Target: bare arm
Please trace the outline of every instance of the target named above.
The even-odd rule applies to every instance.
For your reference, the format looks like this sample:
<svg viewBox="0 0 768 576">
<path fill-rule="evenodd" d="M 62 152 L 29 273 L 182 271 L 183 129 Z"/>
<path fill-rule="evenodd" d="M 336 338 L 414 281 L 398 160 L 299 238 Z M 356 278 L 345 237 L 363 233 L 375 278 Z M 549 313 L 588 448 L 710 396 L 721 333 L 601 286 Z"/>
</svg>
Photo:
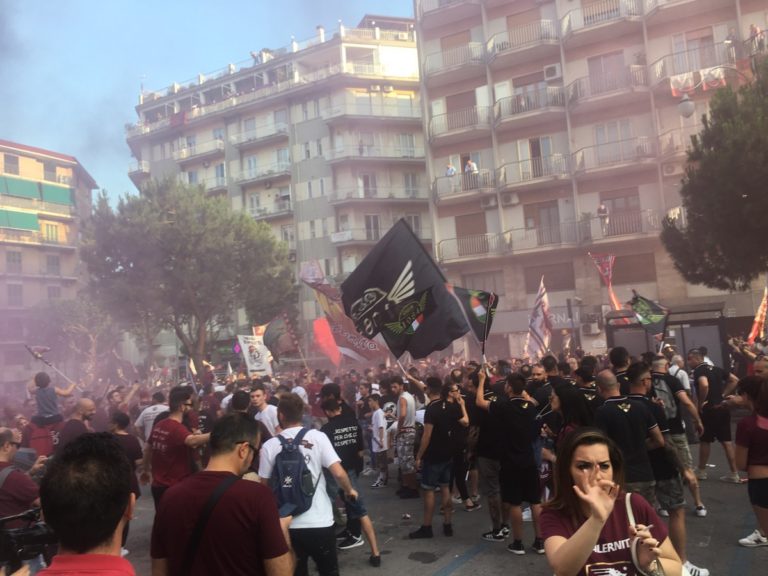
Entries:
<svg viewBox="0 0 768 576">
<path fill-rule="evenodd" d="M 398 400 L 398 434 L 403 426 L 407 410 L 407 403 L 405 399 L 401 396 Z"/>
<path fill-rule="evenodd" d="M 164 558 L 160 559 L 152 558 L 151 565 L 152 572 L 152 576 L 168 576 L 168 564 L 167 559 Z"/>
<path fill-rule="evenodd" d="M 184 441 L 185 445 L 189 447 L 194 448 L 205 444 L 209 442 L 210 433 L 203 434 L 191 434 L 186 437 Z"/>
<path fill-rule="evenodd" d="M 709 384 L 707 378 L 702 376 L 697 379 L 698 387 L 697 391 L 698 395 L 699 410 L 701 410 L 707 402 L 708 392 L 709 388 Z"/>
<path fill-rule="evenodd" d="M 648 437 L 646 441 L 648 448 L 655 448 L 664 447 L 665 443 L 663 435 L 658 425 L 648 430 Z"/>
<path fill-rule="evenodd" d="M 66 397 L 71 396 L 74 389 L 76 387 L 76 383 L 71 383 L 68 387 L 64 388 L 54 387 L 54 390 L 57 396 Z"/>
<path fill-rule="evenodd" d="M 352 486 L 348 476 L 341 463 L 338 461 L 332 464 L 328 469 L 343 491 L 346 496 L 356 500 L 357 497 L 357 491 Z"/>
<path fill-rule="evenodd" d="M 424 453 L 427 449 L 431 440 L 431 436 L 435 425 L 431 424 L 424 424 L 424 429 L 421 441 L 416 459 L 417 462 L 420 462 L 422 458 Z"/>
<path fill-rule="evenodd" d="M 702 421 L 696 407 L 691 400 L 687 392 L 682 390 L 675 394 L 680 403 L 691 416 L 695 424 L 698 436 L 702 434 L 704 430 Z"/>
<path fill-rule="evenodd" d="M 275 558 L 267 559 L 263 560 L 264 569 L 267 576 L 292 576 L 294 568 L 294 563 L 292 555 L 290 552 L 286 552 L 286 553 Z"/>
<path fill-rule="evenodd" d="M 485 410 L 489 410 L 490 403 L 484 396 L 485 393 L 484 388 L 486 376 L 483 370 L 479 374 L 477 391 L 476 392 L 476 406 Z"/>
<path fill-rule="evenodd" d="M 458 404 L 460 407 L 462 413 L 462 417 L 458 421 L 461 426 L 465 427 L 469 427 L 469 419 L 464 400 L 460 395 L 458 401 Z"/>
<path fill-rule="evenodd" d="M 561 536 L 551 536 L 545 542 L 545 550 L 548 561 L 556 576 L 576 576 L 587 561 L 598 539 L 604 523 L 591 515 L 568 540 Z"/>
<path fill-rule="evenodd" d="M 746 471 L 748 466 L 748 448 L 735 444 L 735 459 L 736 465 L 738 470 Z"/>
<path fill-rule="evenodd" d="M 728 381 L 723 392 L 723 397 L 730 395 L 735 389 L 738 384 L 738 378 L 733 374 L 729 374 Z"/>
</svg>

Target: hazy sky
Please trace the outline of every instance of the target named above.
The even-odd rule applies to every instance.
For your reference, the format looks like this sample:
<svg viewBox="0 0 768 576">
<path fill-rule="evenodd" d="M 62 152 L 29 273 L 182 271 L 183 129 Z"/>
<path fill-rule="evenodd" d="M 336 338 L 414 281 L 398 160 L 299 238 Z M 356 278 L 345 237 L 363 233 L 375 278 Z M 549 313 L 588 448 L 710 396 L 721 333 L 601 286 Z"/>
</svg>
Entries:
<svg viewBox="0 0 768 576">
<path fill-rule="evenodd" d="M 135 110 L 142 82 L 147 90 L 157 90 L 248 59 L 250 51 L 287 46 L 293 34 L 298 42 L 314 36 L 317 24 L 323 24 L 329 31 L 337 28 L 339 18 L 346 26 L 356 26 L 365 13 L 412 17 L 413 8 L 411 0 L 0 0 L 0 138 L 76 156 L 101 187 L 109 191 L 111 198 L 136 190 L 126 174 L 131 158 L 125 139 L 124 124 L 137 121 Z"/>
</svg>

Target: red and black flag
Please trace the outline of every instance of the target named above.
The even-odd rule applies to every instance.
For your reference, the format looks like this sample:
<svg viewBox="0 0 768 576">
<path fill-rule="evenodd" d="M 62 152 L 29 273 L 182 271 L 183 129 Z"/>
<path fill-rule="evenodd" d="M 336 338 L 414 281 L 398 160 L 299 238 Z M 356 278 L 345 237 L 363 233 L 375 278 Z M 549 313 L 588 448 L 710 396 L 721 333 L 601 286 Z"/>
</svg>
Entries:
<svg viewBox="0 0 768 576">
<path fill-rule="evenodd" d="M 446 288 L 444 276 L 405 221 L 402 219 L 393 226 L 342 284 L 342 301 L 346 313 L 353 321 L 357 330 L 367 338 L 372 338 L 382 331 L 385 340 L 390 332 L 385 325 L 399 320 L 406 305 L 415 306 L 420 303 L 425 291 L 429 291 L 424 304 L 424 312 L 414 332 L 409 335 L 404 346 L 397 345 L 392 351 L 397 357 L 406 350 L 415 358 L 422 358 L 437 350 L 442 350 L 470 330 L 459 305 Z"/>
<path fill-rule="evenodd" d="M 464 314 L 465 318 L 478 342 L 481 344 L 486 341 L 492 325 L 499 299 L 495 293 L 468 289 L 448 284 L 446 287 L 455 297 L 459 303 Z"/>
</svg>

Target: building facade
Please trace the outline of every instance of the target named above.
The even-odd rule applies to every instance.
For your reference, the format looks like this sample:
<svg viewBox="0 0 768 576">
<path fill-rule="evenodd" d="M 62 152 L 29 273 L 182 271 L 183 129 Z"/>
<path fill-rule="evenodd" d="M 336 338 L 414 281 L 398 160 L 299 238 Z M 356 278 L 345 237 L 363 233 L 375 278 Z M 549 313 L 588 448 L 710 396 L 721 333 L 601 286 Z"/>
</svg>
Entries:
<svg viewBox="0 0 768 576">
<path fill-rule="evenodd" d="M 417 52 L 412 19 L 367 16 L 354 28 L 343 27 L 329 33 L 319 26 L 313 39 L 276 50 L 253 52 L 249 60 L 161 91 L 144 93 L 137 108 L 138 122 L 127 130 L 127 141 L 136 160 L 128 172 L 139 190 L 147 178 L 175 177 L 189 184 L 204 184 L 210 194 L 225 196 L 234 208 L 270 225 L 275 236 L 288 244 L 298 279 L 302 263 L 317 260 L 329 278 L 338 281 L 351 272 L 383 234 L 400 218 L 406 218 L 431 251 L 429 187 L 425 171 L 425 143 L 422 128 Z M 307 334 L 312 320 L 321 314 L 311 290 L 302 285 L 298 307 Z M 233 324 L 250 331 L 243 315 Z"/>
<path fill-rule="evenodd" d="M 530 311 L 543 275 L 554 320 L 553 349 L 575 329 L 585 350 L 604 350 L 606 343 L 601 321 L 610 299 L 588 252 L 616 255 L 613 283 L 619 302 L 628 302 L 632 289 L 669 307 L 692 303 L 725 302 L 724 313 L 734 328 L 748 327 L 762 296 L 762 284 L 751 292 L 728 294 L 687 284 L 676 271 L 658 236 L 665 216 L 681 216 L 679 190 L 691 134 L 696 134 L 714 88 L 750 77 L 750 57 L 765 44 L 750 36 L 751 25 L 766 28 L 768 9 L 761 0 L 415 0 L 427 166 L 434 199 L 431 210 L 435 256 L 452 282 L 465 287 L 492 290 L 501 295 L 490 348 L 497 354 L 521 354 Z M 694 104 L 694 113 L 687 119 L 679 113 L 679 101 L 685 93 Z M 572 303 L 572 321 L 565 304 Z"/>
<path fill-rule="evenodd" d="M 74 299 L 84 280 L 84 267 L 80 262 L 78 248 L 81 226 L 91 213 L 91 193 L 97 184 L 75 157 L 0 139 L 0 289 L 0 358 L 3 368 L 0 372 L 0 386 L 5 387 L 22 384 L 30 379 L 32 371 L 38 368 L 24 345 L 40 344 L 28 341 L 28 320 L 32 309 L 49 301 Z"/>
</svg>

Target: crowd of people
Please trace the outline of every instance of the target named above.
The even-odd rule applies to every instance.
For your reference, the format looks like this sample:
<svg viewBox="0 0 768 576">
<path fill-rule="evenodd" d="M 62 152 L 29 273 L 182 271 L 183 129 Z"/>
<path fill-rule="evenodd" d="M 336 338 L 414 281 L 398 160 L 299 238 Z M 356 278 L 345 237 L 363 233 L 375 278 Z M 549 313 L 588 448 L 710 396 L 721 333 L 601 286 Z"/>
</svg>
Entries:
<svg viewBox="0 0 768 576">
<path fill-rule="evenodd" d="M 372 567 L 383 563 L 375 529 L 362 496 L 367 490 L 388 491 L 402 499 L 422 499 L 420 526 L 406 535 L 411 539 L 434 539 L 433 523 L 439 512 L 442 537 L 454 536 L 454 509 L 488 511 L 488 529 L 477 536 L 506 546 L 514 555 L 545 554 L 556 575 L 587 575 L 597 566 L 610 566 L 621 573 L 708 576 L 709 571 L 690 561 L 686 544 L 686 491 L 690 493 L 694 517 L 708 516 L 698 484 L 707 481 L 712 442 L 721 444 L 730 470 L 720 481 L 745 485 L 759 528 L 737 541 L 746 548 L 768 545 L 768 360 L 731 341 L 739 375 L 713 364 L 704 348 L 691 349 L 684 357 L 671 348 L 634 358 L 620 346 L 604 357 L 579 355 L 486 363 L 449 360 L 416 363 L 406 371 L 381 366 L 335 374 L 319 370 L 249 378 L 243 373 L 219 382 L 209 369 L 197 384 L 144 388 L 137 384 L 110 389 L 98 399 L 74 386 L 58 387 L 41 371 L 30 385 L 31 402 L 20 408 L 6 406 L 0 436 L 0 517 L 15 515 L 39 504 L 60 545 L 49 568 L 50 553 L 26 560 L 28 573 L 65 574 L 86 566 L 133 575 L 126 545 L 133 508 L 142 491 L 140 484 L 148 485 L 156 510 L 150 547 L 153 574 L 255 574 L 306 576 L 311 559 L 322 576 L 339 574 L 337 551 L 368 545 Z M 105 513 L 85 531 L 76 522 L 102 507 Z M 731 432 L 731 410 L 747 412 L 737 425 L 734 445 Z M 524 522 L 532 521 L 534 540 L 524 544 Z M 690 445 L 699 444 L 696 464 Z"/>
</svg>

